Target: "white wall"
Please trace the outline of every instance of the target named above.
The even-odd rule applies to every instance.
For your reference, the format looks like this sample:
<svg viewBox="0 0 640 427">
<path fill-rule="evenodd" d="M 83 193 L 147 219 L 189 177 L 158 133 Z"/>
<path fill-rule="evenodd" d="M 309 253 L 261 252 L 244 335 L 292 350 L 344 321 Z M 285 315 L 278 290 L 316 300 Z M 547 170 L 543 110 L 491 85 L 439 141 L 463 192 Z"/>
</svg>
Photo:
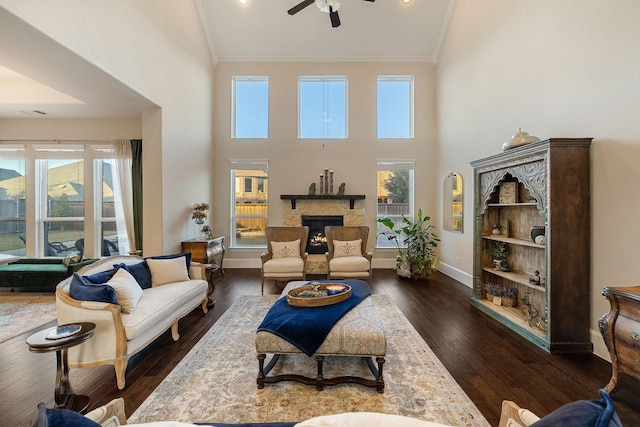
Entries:
<svg viewBox="0 0 640 427">
<path fill-rule="evenodd" d="M 212 198 L 210 173 L 212 158 L 212 94 L 213 68 L 202 26 L 192 24 L 200 22 L 195 2 L 188 1 L 111 0 L 107 3 L 64 0 L 53 2 L 27 2 L 12 0 L 1 0 L 0 5 L 59 43 L 61 47 L 71 50 L 159 106 L 141 111 L 140 116 L 143 143 L 144 203 L 145 226 L 143 247 L 146 256 L 179 250 L 181 241 L 195 236 L 187 209 L 195 202 L 208 201 Z"/>
<path fill-rule="evenodd" d="M 640 35 L 640 3 L 635 1 L 567 0 L 560 2 L 552 0 L 457 0 L 437 68 L 438 154 L 439 177 L 451 170 L 460 171 L 465 178 L 465 234 L 443 233 L 441 256 L 444 262 L 454 264 L 454 257 L 459 256 L 463 270 L 472 274 L 472 172 L 469 161 L 501 152 L 501 144 L 520 128 L 543 139 L 551 137 L 592 137 L 592 237 L 591 330 L 596 354 L 608 358 L 597 325 L 598 318 L 609 310 L 609 305 L 601 295 L 602 288 L 608 286 L 630 286 L 639 284 L 634 266 L 640 255 L 640 222 L 636 217 L 640 207 L 640 121 L 637 116 L 640 109 L 640 52 L 637 46 Z"/>
<path fill-rule="evenodd" d="M 290 202 L 280 200 L 280 194 L 308 194 L 308 187 L 313 182 L 317 183 L 325 165 L 334 171 L 335 186 L 345 181 L 347 194 L 366 194 L 364 225 L 368 225 L 372 231 L 376 230 L 376 159 L 415 159 L 416 205 L 436 220 L 435 207 L 435 146 L 434 69 L 430 63 L 282 63 L 230 63 L 220 63 L 215 72 L 215 161 L 213 171 L 214 190 L 213 223 L 214 233 L 229 235 L 230 227 L 230 159 L 269 159 L 269 225 L 283 225 L 283 205 Z M 349 80 L 348 138 L 344 140 L 297 140 L 297 79 L 298 75 L 347 75 Z M 377 75 L 415 75 L 415 138 L 411 140 L 376 140 L 376 89 Z M 269 77 L 269 93 L 270 111 L 268 140 L 231 140 L 231 78 L 235 75 L 256 75 Z M 225 263 L 232 267 L 241 265 L 259 267 L 259 250 L 230 250 L 225 256 Z M 376 259 L 387 258 L 387 267 L 392 266 L 391 258 L 395 258 L 395 251 L 376 251 Z M 375 247 L 375 231 L 369 237 L 369 247 Z"/>
</svg>

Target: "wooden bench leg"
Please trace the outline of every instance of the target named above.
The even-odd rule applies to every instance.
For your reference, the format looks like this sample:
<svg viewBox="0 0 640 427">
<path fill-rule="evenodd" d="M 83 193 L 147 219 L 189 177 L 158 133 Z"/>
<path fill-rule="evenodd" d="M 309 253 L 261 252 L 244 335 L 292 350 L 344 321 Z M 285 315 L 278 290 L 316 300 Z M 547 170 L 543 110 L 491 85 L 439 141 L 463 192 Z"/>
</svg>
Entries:
<svg viewBox="0 0 640 427">
<path fill-rule="evenodd" d="M 262 353 L 261 353 L 257 355 L 257 357 L 259 365 L 259 371 L 257 379 L 257 383 L 258 389 L 263 389 L 264 387 L 265 382 L 264 381 L 265 377 L 264 368 L 264 361 L 266 357 L 266 354 Z"/>
<path fill-rule="evenodd" d="M 383 393 L 385 385 L 383 375 L 383 365 L 385 362 L 385 358 L 383 357 L 377 357 L 376 360 L 378 364 L 378 373 L 376 377 L 376 389 L 378 393 Z"/>
<path fill-rule="evenodd" d="M 323 368 L 324 356 L 318 355 L 316 356 L 317 366 L 317 375 L 315 383 L 316 388 L 318 391 L 322 391 L 324 387 L 323 370 Z"/>
</svg>

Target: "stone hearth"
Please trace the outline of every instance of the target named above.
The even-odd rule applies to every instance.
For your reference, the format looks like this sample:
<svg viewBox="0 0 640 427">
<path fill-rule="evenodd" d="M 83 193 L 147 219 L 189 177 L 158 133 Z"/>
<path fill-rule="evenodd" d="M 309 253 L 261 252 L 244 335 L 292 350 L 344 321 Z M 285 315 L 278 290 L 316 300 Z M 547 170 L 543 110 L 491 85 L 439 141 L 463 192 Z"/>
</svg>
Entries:
<svg viewBox="0 0 640 427">
<path fill-rule="evenodd" d="M 361 200 L 356 200 L 353 209 L 350 209 L 350 204 L 349 200 L 298 200 L 296 204 L 296 209 L 292 209 L 290 203 L 285 201 L 283 226 L 302 226 L 302 215 L 320 216 L 335 215 L 339 215 L 343 216 L 343 222 L 345 226 L 359 226 L 363 224 L 364 212 L 364 202 Z M 309 255 L 307 263 L 307 274 L 327 274 L 325 255 Z"/>
</svg>

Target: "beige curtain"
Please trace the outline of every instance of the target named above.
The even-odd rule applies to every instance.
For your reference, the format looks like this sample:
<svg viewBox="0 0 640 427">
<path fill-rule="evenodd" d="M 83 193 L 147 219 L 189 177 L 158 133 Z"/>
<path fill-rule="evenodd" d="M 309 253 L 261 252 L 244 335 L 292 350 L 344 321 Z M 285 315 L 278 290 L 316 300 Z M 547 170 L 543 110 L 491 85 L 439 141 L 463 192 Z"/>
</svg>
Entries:
<svg viewBox="0 0 640 427">
<path fill-rule="evenodd" d="M 130 140 L 113 140 L 112 143 L 116 152 L 116 167 L 118 179 L 120 186 L 120 191 L 123 214 L 123 219 L 130 251 L 136 251 L 135 231 L 133 211 L 132 178 L 132 153 Z"/>
</svg>

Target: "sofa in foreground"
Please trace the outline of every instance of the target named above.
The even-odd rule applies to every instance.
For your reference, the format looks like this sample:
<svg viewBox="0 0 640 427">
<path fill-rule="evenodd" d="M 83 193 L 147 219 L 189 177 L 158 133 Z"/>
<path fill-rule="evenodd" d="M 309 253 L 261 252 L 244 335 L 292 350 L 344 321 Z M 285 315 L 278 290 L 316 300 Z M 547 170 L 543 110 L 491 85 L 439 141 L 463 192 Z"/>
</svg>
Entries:
<svg viewBox="0 0 640 427">
<path fill-rule="evenodd" d="M 510 401 L 503 401 L 498 427 L 623 427 L 615 411 L 613 402 L 610 397 L 604 390 L 599 390 L 601 400 L 581 400 L 564 405 L 542 418 Z M 43 402 L 38 405 L 38 420 L 35 427 L 114 427 L 125 425 L 132 427 L 192 427 L 196 424 L 173 421 L 162 421 L 139 424 L 127 424 L 123 398 L 118 398 L 84 415 L 63 409 L 47 409 Z M 316 417 L 300 422 L 282 422 L 229 424 L 213 422 L 198 422 L 198 425 L 204 425 L 222 427 L 392 427 L 454 427 L 397 415 L 366 412 L 350 412 Z"/>
<path fill-rule="evenodd" d="M 206 281 L 204 265 L 190 261 L 190 254 L 177 254 L 168 256 L 143 258 L 135 256 L 111 256 L 84 267 L 58 285 L 56 291 L 57 320 L 59 325 L 81 322 L 91 322 L 96 324 L 93 338 L 68 350 L 68 363 L 71 368 L 93 367 L 101 365 L 114 365 L 119 390 L 125 388 L 125 374 L 129 358 L 143 349 L 170 328 L 175 342 L 179 339 L 178 321 L 199 306 L 206 312 L 208 282 Z"/>
</svg>

